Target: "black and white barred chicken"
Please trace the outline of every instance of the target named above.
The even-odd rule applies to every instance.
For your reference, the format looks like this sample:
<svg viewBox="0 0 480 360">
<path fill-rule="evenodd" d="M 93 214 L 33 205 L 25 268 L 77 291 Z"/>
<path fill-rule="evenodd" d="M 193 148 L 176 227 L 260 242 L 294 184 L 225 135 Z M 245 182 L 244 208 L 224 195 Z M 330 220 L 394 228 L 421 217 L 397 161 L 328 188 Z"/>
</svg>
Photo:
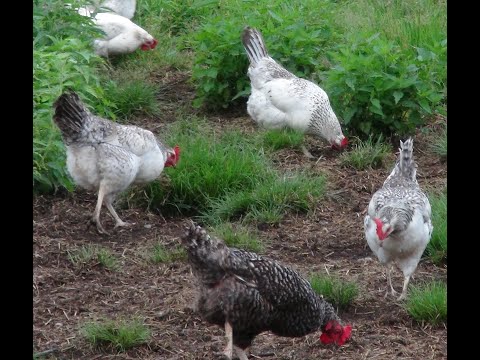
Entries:
<svg viewBox="0 0 480 360">
<path fill-rule="evenodd" d="M 375 192 L 370 201 L 364 221 L 364 231 L 369 246 L 376 255 L 381 263 L 387 267 L 387 297 L 389 285 L 393 296 L 398 295 L 392 285 L 391 274 L 395 262 L 404 274 L 403 290 L 398 300 L 406 298 L 408 284 L 411 276 L 415 271 L 422 255 L 431 237 L 433 228 L 431 220 L 431 208 L 428 198 L 422 191 L 416 179 L 416 170 L 417 166 L 413 158 L 413 140 L 410 138 L 404 142 L 400 141 L 400 154 L 395 166 L 385 181 L 382 188 Z"/>
<path fill-rule="evenodd" d="M 260 32 L 250 27 L 245 27 L 242 36 L 242 41 L 250 63 L 248 73 L 251 83 L 251 94 L 247 103 L 247 110 L 252 119 L 261 126 L 270 129 L 276 129 L 287 127 L 294 129 L 303 133 L 315 136 L 327 142 L 335 149 L 342 149 L 347 146 L 348 140 L 343 134 L 340 124 L 332 108 L 327 94 L 319 86 L 308 80 L 300 78 L 288 71 L 269 56 L 265 43 Z M 313 157 L 303 145 L 302 150 L 307 157 Z"/>
<path fill-rule="evenodd" d="M 179 147 L 170 148 L 161 143 L 152 132 L 133 125 L 121 125 L 94 115 L 86 108 L 76 93 L 72 92 L 66 92 L 57 99 L 54 105 L 55 111 L 53 119 L 61 131 L 67 154 L 67 168 L 75 183 L 85 189 L 98 192 L 98 200 L 92 220 L 100 233 L 108 234 L 103 227 L 100 221 L 100 213 L 103 202 L 116 221 L 115 227 L 131 225 L 122 221 L 112 206 L 116 196 L 132 184 L 143 184 L 154 180 L 159 177 L 165 167 L 176 166 L 180 153 Z"/>
<path fill-rule="evenodd" d="M 187 251 L 190 264 L 199 284 L 199 295 L 196 308 L 200 315 L 209 323 L 224 327 L 228 341 L 224 354 L 231 360 L 234 348 L 240 360 L 247 360 L 245 351 L 259 333 L 270 331 L 278 336 L 292 337 L 300 337 L 318 330 L 322 330 L 321 343 L 335 343 L 342 346 L 351 336 L 351 325 L 343 326 L 332 305 L 316 294 L 308 282 L 295 271 L 268 258 L 243 250 L 228 247 L 219 239 L 208 235 L 206 231 L 199 226 L 192 223 L 182 240 Z"/>
</svg>

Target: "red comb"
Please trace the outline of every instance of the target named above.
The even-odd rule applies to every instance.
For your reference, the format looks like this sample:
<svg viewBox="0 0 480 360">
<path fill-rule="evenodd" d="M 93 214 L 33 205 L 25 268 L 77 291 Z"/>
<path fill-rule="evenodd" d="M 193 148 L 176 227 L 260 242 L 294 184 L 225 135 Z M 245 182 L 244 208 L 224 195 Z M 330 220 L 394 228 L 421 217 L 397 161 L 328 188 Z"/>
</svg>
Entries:
<svg viewBox="0 0 480 360">
<path fill-rule="evenodd" d="M 336 343 L 339 345 L 343 345 L 346 341 L 347 340 L 351 337 L 351 332 L 352 328 L 351 325 L 348 325 L 343 328 L 343 332 L 338 342 Z"/>
<path fill-rule="evenodd" d="M 376 224 L 376 230 L 377 236 L 378 236 L 380 240 L 384 240 L 385 237 L 383 232 L 382 229 L 383 225 L 382 221 L 378 218 L 375 218 L 373 219 Z"/>
<path fill-rule="evenodd" d="M 341 142 L 341 146 L 342 148 L 347 146 L 348 144 L 348 140 L 345 136 Z"/>
<path fill-rule="evenodd" d="M 153 49 L 157 46 L 158 42 L 156 39 L 153 39 L 153 43 L 150 47 L 150 49 Z"/>
<path fill-rule="evenodd" d="M 324 344 L 336 343 L 338 345 L 343 345 L 351 336 L 351 332 L 352 328 L 350 324 L 342 328 L 340 324 L 338 324 L 337 331 L 331 331 L 333 326 L 332 321 L 325 326 L 325 330 L 322 333 L 320 337 L 321 342 Z M 339 330 L 342 332 L 339 334 Z"/>
</svg>

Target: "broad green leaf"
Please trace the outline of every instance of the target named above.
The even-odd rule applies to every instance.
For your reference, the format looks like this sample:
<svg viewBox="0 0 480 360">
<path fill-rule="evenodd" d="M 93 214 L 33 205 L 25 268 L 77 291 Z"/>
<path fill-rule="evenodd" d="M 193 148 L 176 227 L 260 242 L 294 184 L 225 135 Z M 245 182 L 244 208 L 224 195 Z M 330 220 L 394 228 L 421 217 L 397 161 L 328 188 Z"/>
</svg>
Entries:
<svg viewBox="0 0 480 360">
<path fill-rule="evenodd" d="M 395 101 L 395 105 L 396 103 L 397 105 L 400 100 L 404 95 L 404 93 L 400 91 L 394 91 L 393 96 Z"/>
</svg>

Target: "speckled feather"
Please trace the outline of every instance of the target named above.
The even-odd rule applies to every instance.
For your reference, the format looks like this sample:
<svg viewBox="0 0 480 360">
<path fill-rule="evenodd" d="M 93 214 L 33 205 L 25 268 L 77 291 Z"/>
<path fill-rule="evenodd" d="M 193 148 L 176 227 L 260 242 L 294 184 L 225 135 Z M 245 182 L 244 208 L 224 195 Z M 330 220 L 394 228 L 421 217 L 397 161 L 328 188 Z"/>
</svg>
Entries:
<svg viewBox="0 0 480 360">
<path fill-rule="evenodd" d="M 408 139 L 401 145 L 399 157 L 393 169 L 385 181 L 382 187 L 373 196 L 370 202 L 369 209 L 370 215 L 378 214 L 380 209 L 388 205 L 400 208 L 407 212 L 409 217 L 411 218 L 415 209 L 420 210 L 425 217 L 426 222 L 430 217 L 430 205 L 428 199 L 421 189 L 416 179 L 416 170 L 417 166 L 413 158 L 413 139 Z"/>
<path fill-rule="evenodd" d="M 364 221 L 364 229 L 367 242 L 370 248 L 376 255 L 381 263 L 387 266 L 392 263 L 396 263 L 405 276 L 403 291 L 399 299 L 405 298 L 409 280 L 416 268 L 427 245 L 430 240 L 433 229 L 431 218 L 431 207 L 428 199 L 421 189 L 416 179 L 416 170 L 417 166 L 413 158 L 413 140 L 409 139 L 404 142 L 400 142 L 400 153 L 396 164 L 382 186 L 372 197 L 369 203 Z M 388 271 L 386 280 L 391 281 Z"/>
<path fill-rule="evenodd" d="M 243 250 L 228 247 L 218 238 L 209 236 L 201 227 L 192 224 L 182 240 L 188 252 L 188 258 L 200 286 L 197 310 L 207 322 L 223 326 L 226 319 L 232 324 L 234 344 L 242 348 L 248 347 L 256 335 L 264 331 L 271 331 L 276 335 L 292 337 L 302 336 L 322 328 L 330 320 L 340 321 L 332 306 L 316 294 L 308 282 L 295 271 L 268 258 Z"/>
<path fill-rule="evenodd" d="M 54 105 L 55 109 L 54 121 L 61 131 L 64 142 L 67 148 L 67 166 L 70 174 L 77 184 L 89 190 L 98 190 L 101 181 L 108 189 L 108 193 L 117 193 L 124 190 L 132 183 L 145 183 L 155 179 L 162 173 L 167 156 L 173 153 L 173 149 L 168 148 L 159 141 L 152 132 L 135 126 L 121 125 L 94 115 L 84 106 L 77 94 L 70 92 L 60 95 Z"/>
<path fill-rule="evenodd" d="M 250 62 L 248 70 L 248 75 L 251 81 L 252 92 L 247 103 L 247 110 L 254 121 L 267 128 L 276 128 L 289 127 L 305 133 L 317 136 L 331 144 L 335 143 L 339 145 L 344 138 L 340 124 L 332 108 L 327 94 L 319 86 L 308 80 L 299 78 L 284 68 L 268 55 L 264 41 L 258 30 L 246 27 L 242 35 L 242 41 Z"/>
</svg>

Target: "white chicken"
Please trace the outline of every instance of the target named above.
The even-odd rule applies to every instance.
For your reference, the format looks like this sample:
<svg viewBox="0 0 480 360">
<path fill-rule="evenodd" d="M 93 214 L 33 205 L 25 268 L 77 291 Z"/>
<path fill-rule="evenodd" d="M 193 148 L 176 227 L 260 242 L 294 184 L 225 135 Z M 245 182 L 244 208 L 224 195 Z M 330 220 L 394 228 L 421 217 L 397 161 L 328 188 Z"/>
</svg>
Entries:
<svg viewBox="0 0 480 360">
<path fill-rule="evenodd" d="M 242 35 L 242 42 L 250 62 L 248 73 L 251 83 L 251 94 L 247 103 L 247 110 L 252 119 L 261 126 L 270 129 L 276 129 L 288 127 L 304 133 L 314 135 L 328 142 L 333 148 L 342 149 L 346 147 L 348 140 L 343 134 L 340 124 L 330 104 L 328 96 L 319 86 L 308 80 L 299 78 L 284 68 L 268 55 L 264 41 L 259 31 L 246 26 Z M 303 145 L 302 150 L 307 157 L 313 157 Z"/>
<path fill-rule="evenodd" d="M 105 38 L 94 40 L 93 44 L 97 55 L 105 57 L 115 55 L 131 53 L 135 51 L 139 48 L 142 50 L 151 50 L 155 48 L 158 42 L 151 34 L 125 17 L 117 14 L 107 12 L 94 14 L 87 8 L 83 7 L 78 9 L 78 13 L 84 16 L 93 16 L 92 19 L 99 29 L 105 33 Z"/>
<path fill-rule="evenodd" d="M 413 159 L 413 140 L 410 138 L 404 142 L 400 141 L 400 153 L 396 165 L 385 181 L 382 188 L 375 192 L 370 201 L 364 221 L 364 228 L 366 239 L 370 248 L 376 255 L 381 263 L 387 267 L 387 297 L 389 285 L 393 296 L 398 295 L 392 286 L 391 273 L 395 262 L 404 274 L 403 290 L 398 300 L 406 298 L 408 284 L 411 276 L 414 272 L 427 245 L 430 240 L 433 228 L 431 220 L 431 208 L 428 198 L 422 191 L 416 179 L 416 164 Z"/>
<path fill-rule="evenodd" d="M 134 15 L 136 8 L 136 0 L 108 0 L 102 1 L 98 0 L 89 5 L 82 8 L 82 15 L 89 16 L 96 11 L 103 12 L 112 12 L 122 16 L 128 19 L 132 19 Z"/>
<path fill-rule="evenodd" d="M 98 200 L 92 220 L 100 233 L 107 234 L 100 221 L 100 213 L 103 201 L 116 222 L 115 227 L 131 225 L 122 221 L 114 209 L 112 204 L 117 194 L 125 190 L 132 184 L 141 184 L 149 182 L 159 177 L 165 167 L 176 166 L 179 159 L 180 151 L 179 147 L 169 148 L 162 144 L 152 132 L 132 125 L 121 125 L 94 115 L 85 107 L 76 93 L 72 92 L 66 92 L 57 99 L 54 105 L 55 111 L 53 119 L 61 131 L 67 152 L 67 168 L 75 183 L 87 190 L 98 191 Z"/>
</svg>

